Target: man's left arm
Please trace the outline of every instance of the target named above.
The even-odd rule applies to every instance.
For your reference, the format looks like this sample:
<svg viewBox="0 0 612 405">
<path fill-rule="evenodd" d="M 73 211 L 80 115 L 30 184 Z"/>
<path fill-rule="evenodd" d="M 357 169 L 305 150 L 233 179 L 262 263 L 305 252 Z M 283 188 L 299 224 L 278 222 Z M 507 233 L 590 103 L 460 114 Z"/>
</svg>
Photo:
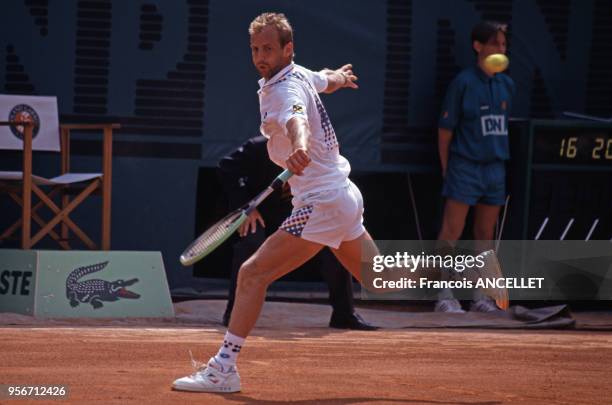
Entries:
<svg viewBox="0 0 612 405">
<path fill-rule="evenodd" d="M 326 76 L 328 82 L 327 87 L 322 91 L 327 94 L 331 94 L 341 88 L 351 88 L 356 89 L 359 87 L 355 82 L 359 79 L 353 72 L 351 64 L 347 64 L 335 70 L 325 68 L 319 72 Z"/>
</svg>

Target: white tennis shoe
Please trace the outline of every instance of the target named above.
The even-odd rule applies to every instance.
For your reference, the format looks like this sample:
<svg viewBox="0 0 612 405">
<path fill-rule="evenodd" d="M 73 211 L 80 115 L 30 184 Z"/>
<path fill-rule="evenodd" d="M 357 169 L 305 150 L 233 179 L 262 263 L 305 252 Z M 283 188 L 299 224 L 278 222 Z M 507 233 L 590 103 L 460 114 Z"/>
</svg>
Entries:
<svg viewBox="0 0 612 405">
<path fill-rule="evenodd" d="M 490 313 L 495 312 L 502 311 L 497 305 L 495 301 L 491 298 L 487 296 L 480 299 L 472 302 L 470 307 L 470 311 L 475 312 Z"/>
<path fill-rule="evenodd" d="M 466 313 L 462 308 L 460 303 L 457 299 L 453 298 L 448 298 L 446 299 L 442 299 L 437 301 L 435 305 L 434 312 L 452 313 Z"/>
<path fill-rule="evenodd" d="M 198 366 L 194 374 L 175 380 L 172 386 L 173 389 L 181 391 L 202 392 L 227 393 L 240 392 L 240 377 L 234 365 L 228 369 L 224 369 L 223 365 L 216 361 L 213 356 L 209 361 L 207 365 L 202 364 L 199 368 Z"/>
</svg>

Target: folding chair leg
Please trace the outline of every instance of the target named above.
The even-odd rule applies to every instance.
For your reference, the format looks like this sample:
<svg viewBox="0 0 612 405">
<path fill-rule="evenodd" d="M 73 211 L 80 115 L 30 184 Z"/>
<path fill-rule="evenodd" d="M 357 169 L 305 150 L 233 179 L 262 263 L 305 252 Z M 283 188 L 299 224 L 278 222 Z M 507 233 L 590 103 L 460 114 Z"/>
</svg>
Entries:
<svg viewBox="0 0 612 405">
<path fill-rule="evenodd" d="M 22 249 L 30 249 L 33 244 L 31 240 L 31 216 L 32 178 L 32 126 L 27 124 L 24 128 L 23 141 L 24 145 L 23 152 L 23 173 L 22 196 L 23 205 L 22 206 L 22 236 L 21 241 Z"/>
<path fill-rule="evenodd" d="M 72 248 L 71 247 L 67 241 L 63 240 L 62 239 L 62 238 L 52 229 L 48 232 L 52 239 L 53 239 L 65 250 L 69 250 Z M 47 224 L 36 214 L 34 212 L 32 215 L 32 219 L 42 228 Z"/>
<path fill-rule="evenodd" d="M 111 192 L 112 170 L 112 127 L 108 126 L 104 128 L 103 147 L 103 167 L 102 190 L 102 240 L 102 250 L 110 250 L 111 234 Z"/>
<path fill-rule="evenodd" d="M 61 235 L 63 239 L 68 239 L 69 237 L 69 229 L 66 223 L 62 221 L 61 226 Z M 68 194 L 67 196 L 63 191 L 61 201 L 61 207 L 63 211 L 69 203 L 70 201 Z"/>
<path fill-rule="evenodd" d="M 97 180 L 88 186 L 75 198 L 71 201 L 65 209 L 60 210 L 55 203 L 51 200 L 35 185 L 33 185 L 32 189 L 41 200 L 45 201 L 45 204 L 57 215 L 32 238 L 32 244 L 34 244 L 41 240 L 49 231 L 61 221 L 64 221 L 81 240 L 92 250 L 96 250 L 97 246 L 68 216 L 79 204 L 95 190 L 99 187 L 101 181 Z"/>
<path fill-rule="evenodd" d="M 31 209 L 31 216 L 41 228 L 45 226 L 45 222 L 35 213 L 45 204 L 42 200 L 35 204 Z M 10 237 L 15 231 L 21 227 L 22 223 L 22 219 L 20 218 L 8 228 L 5 231 L 0 237 L 0 240 Z M 51 230 L 49 234 L 63 249 L 67 250 L 71 249 L 69 244 L 65 239 L 67 238 L 61 238 L 55 231 Z M 9 196 L 21 207 L 23 207 L 23 202 L 20 196 L 16 193 L 8 192 Z M 47 195 L 51 199 L 59 190 L 59 188 L 55 188 Z"/>
</svg>

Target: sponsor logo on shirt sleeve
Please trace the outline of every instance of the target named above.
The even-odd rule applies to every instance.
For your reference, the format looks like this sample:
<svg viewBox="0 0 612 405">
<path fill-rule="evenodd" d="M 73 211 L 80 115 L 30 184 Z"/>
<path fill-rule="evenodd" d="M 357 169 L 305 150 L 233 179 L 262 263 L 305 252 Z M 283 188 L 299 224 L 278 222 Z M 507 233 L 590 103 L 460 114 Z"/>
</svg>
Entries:
<svg viewBox="0 0 612 405">
<path fill-rule="evenodd" d="M 292 106 L 292 113 L 295 114 L 304 114 L 304 108 L 302 105 L 296 104 Z"/>
</svg>

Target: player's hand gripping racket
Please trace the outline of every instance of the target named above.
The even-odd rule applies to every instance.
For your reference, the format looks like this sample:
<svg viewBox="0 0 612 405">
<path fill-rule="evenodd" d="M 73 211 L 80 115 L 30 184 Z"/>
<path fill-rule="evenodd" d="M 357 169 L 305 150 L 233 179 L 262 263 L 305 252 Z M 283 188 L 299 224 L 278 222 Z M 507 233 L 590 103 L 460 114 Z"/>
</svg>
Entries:
<svg viewBox="0 0 612 405">
<path fill-rule="evenodd" d="M 200 236 L 187 247 L 180 257 L 180 262 L 185 266 L 190 266 L 205 257 L 213 251 L 234 233 L 247 218 L 250 213 L 274 191 L 280 189 L 283 185 L 293 174 L 288 169 L 279 174 L 274 180 L 266 189 L 244 206 L 229 214 L 209 228 Z"/>
</svg>

